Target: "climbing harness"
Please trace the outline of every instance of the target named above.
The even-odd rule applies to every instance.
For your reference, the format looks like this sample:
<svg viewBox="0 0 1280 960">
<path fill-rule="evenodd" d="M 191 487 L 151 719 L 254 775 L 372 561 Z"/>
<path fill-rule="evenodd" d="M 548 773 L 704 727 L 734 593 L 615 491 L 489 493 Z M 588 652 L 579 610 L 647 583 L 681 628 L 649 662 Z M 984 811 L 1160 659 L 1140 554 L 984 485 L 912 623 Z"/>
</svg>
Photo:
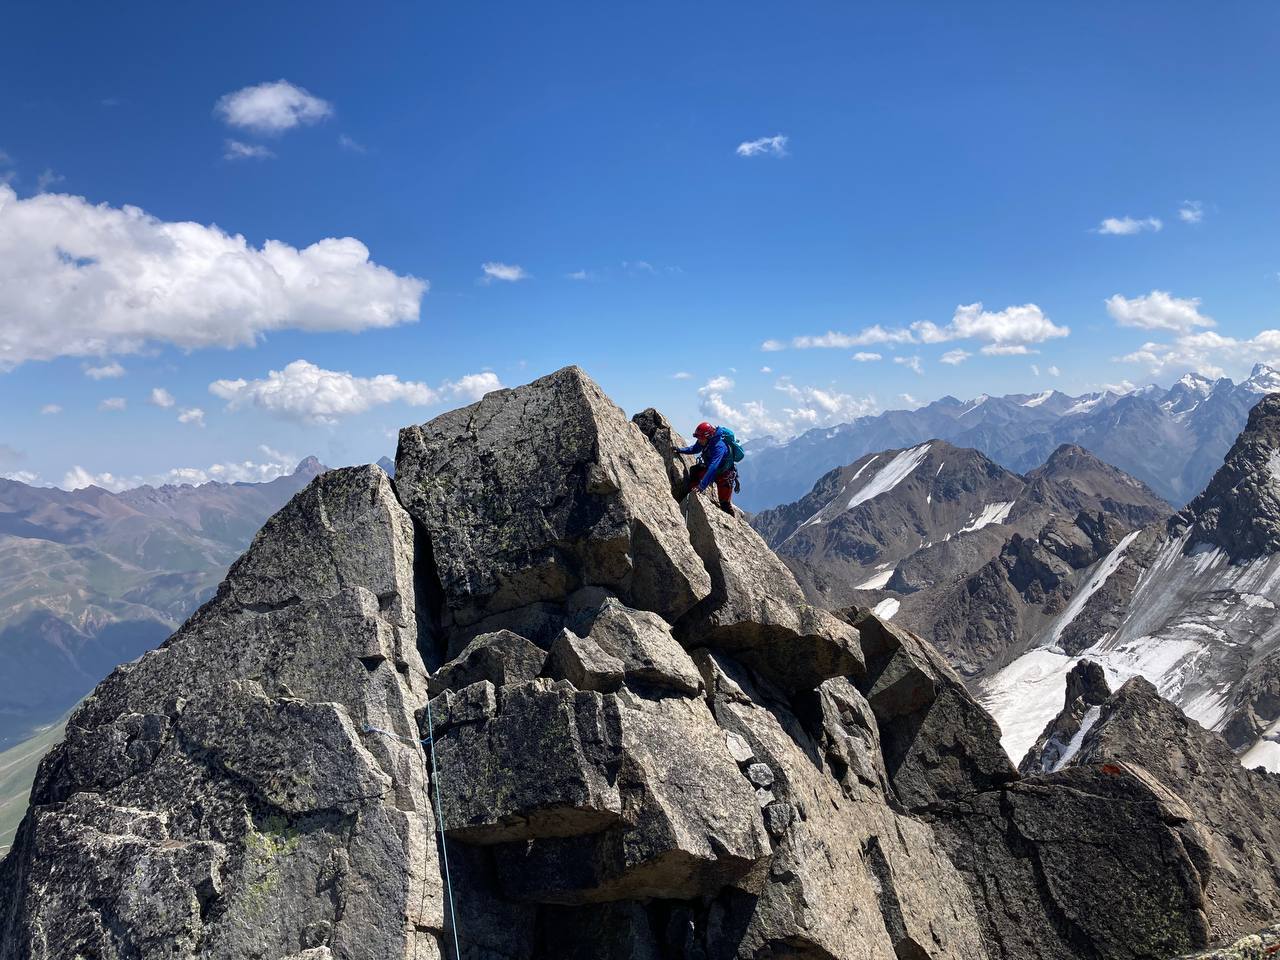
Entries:
<svg viewBox="0 0 1280 960">
<path fill-rule="evenodd" d="M 452 885 L 443 820 L 443 813 L 436 756 L 434 745 L 434 725 L 430 700 L 426 703 L 428 736 L 422 739 L 405 737 L 390 731 L 368 724 L 364 725 L 363 732 L 377 734 L 407 743 L 425 744 L 428 748 L 431 768 L 431 778 L 435 795 L 434 811 L 438 829 L 455 951 L 455 960 L 461 960 L 457 918 Z"/>
</svg>

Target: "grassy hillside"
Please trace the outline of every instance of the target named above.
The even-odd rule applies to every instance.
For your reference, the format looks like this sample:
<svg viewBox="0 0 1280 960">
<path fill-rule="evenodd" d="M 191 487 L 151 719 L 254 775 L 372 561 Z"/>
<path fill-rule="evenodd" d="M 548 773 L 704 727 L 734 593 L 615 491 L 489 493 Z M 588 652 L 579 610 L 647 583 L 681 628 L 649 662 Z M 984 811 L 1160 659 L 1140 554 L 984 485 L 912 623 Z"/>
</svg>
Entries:
<svg viewBox="0 0 1280 960">
<path fill-rule="evenodd" d="M 30 739 L 22 742 L 0 753 L 0 857 L 7 853 L 27 806 L 28 798 L 40 759 L 63 738 L 66 716 Z"/>
</svg>

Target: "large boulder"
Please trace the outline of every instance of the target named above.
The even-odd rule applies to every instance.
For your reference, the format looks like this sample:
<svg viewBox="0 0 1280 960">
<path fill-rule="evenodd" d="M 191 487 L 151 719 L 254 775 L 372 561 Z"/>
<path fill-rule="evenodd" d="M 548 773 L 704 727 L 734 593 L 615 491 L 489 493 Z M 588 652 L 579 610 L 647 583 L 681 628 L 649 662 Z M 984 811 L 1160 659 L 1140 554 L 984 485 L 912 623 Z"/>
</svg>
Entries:
<svg viewBox="0 0 1280 960">
<path fill-rule="evenodd" d="M 1280 849 L 1280 775 L 1245 768 L 1219 735 L 1203 728 L 1159 694 L 1149 681 L 1137 676 L 1089 707 L 1090 719 L 1071 741 L 1071 750 L 1058 761 L 1067 770 L 1122 764 L 1140 764 L 1151 778 L 1183 807 L 1183 816 L 1205 850 L 1205 860 L 1200 865 L 1214 938 L 1236 937 L 1263 926 L 1280 915 L 1280 867 L 1274 853 Z M 1029 756 L 1049 753 L 1061 727 L 1078 710 L 1082 696 L 1066 703 L 1063 713 L 1049 727 Z M 1080 692 L 1078 684 L 1068 687 L 1068 696 Z"/>
<path fill-rule="evenodd" d="M 692 494 L 683 501 L 691 540 L 711 575 L 711 594 L 676 623 L 676 635 L 687 649 L 707 646 L 728 652 L 785 692 L 810 690 L 830 678 L 864 673 L 864 664 L 856 632 L 847 622 L 807 603 L 793 575 L 744 519 L 716 509 L 705 496 Z"/>
<path fill-rule="evenodd" d="M 268 522 L 210 601 L 161 648 L 115 671 L 73 715 L 63 744 L 44 762 L 13 851 L 0 866 L 0 957 L 39 960 L 67 957 L 279 957 L 326 948 L 342 958 L 438 957 L 437 940 L 445 928 L 423 753 L 416 736 L 415 710 L 426 702 L 426 674 L 417 650 L 413 527 L 383 472 L 373 466 L 326 472 Z"/>
<path fill-rule="evenodd" d="M 972 696 L 938 651 L 915 635 L 871 614 L 849 613 L 857 627 L 866 660 L 866 672 L 857 682 L 878 722 L 884 763 L 897 799 L 909 809 L 923 809 L 940 800 L 957 799 L 1014 780 L 1018 774 L 1000 745 L 998 725 Z"/>
<path fill-rule="evenodd" d="M 1204 945 L 1208 941 L 1209 925 L 1198 862 L 1204 860 L 1197 833 L 1186 830 L 1186 810 L 1139 771 L 1116 763 L 1094 768 L 1074 768 L 1034 778 L 932 808 L 935 835 L 943 842 L 974 895 L 988 906 L 980 915 L 988 944 L 998 945 L 1001 960 L 1069 960 L 1084 957 L 1124 958 L 1128 960 L 1169 957 Z"/>
<path fill-rule="evenodd" d="M 448 623 L 461 627 L 542 602 L 558 603 L 581 586 L 609 589 L 627 605 L 674 620 L 710 592 L 709 578 L 686 533 L 662 463 L 647 439 L 578 367 L 569 367 L 517 389 L 496 391 L 474 404 L 401 431 L 394 484 L 408 512 L 429 533 Z"/>
</svg>

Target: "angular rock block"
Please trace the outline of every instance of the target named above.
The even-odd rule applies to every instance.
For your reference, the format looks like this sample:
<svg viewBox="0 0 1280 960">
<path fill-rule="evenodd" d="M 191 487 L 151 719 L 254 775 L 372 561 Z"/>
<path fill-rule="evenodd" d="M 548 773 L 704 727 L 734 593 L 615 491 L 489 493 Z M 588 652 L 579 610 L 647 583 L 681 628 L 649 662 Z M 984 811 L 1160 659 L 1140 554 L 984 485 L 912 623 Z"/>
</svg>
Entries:
<svg viewBox="0 0 1280 960">
<path fill-rule="evenodd" d="M 721 957 L 782 956 L 889 960 L 924 957 L 934 960 L 985 960 L 988 956 L 977 924 L 978 910 L 941 844 L 921 821 L 893 812 L 881 784 L 863 782 L 847 772 L 848 739 L 875 748 L 875 722 L 859 693 L 843 680 L 830 680 L 807 698 L 804 720 L 753 682 L 748 672 L 723 652 L 702 650 L 696 654 L 718 724 L 747 745 L 750 755 L 739 764 L 745 779 L 756 762 L 768 768 L 775 778 L 769 791 L 775 798 L 763 810 L 776 838 L 767 881 L 743 908 L 733 948 L 707 955 Z M 852 732 L 863 721 L 870 729 Z"/>
<path fill-rule="evenodd" d="M 509 630 L 501 630 L 479 636 L 469 642 L 459 655 L 433 672 L 429 680 L 429 687 L 433 695 L 447 689 L 458 689 L 486 679 L 498 687 L 530 681 L 540 676 L 547 657 L 546 652 L 525 638 Z"/>
<path fill-rule="evenodd" d="M 688 650 L 704 645 L 728 652 L 785 692 L 810 690 L 832 677 L 863 674 L 864 666 L 856 630 L 830 613 L 808 605 L 792 574 L 744 519 L 727 515 L 713 506 L 705 496 L 690 495 L 684 503 L 690 537 L 713 579 L 711 595 L 677 622 L 676 635 Z"/>
<path fill-rule="evenodd" d="M 697 695 L 701 685 L 701 678 L 690 656 L 673 636 L 668 624 L 655 614 L 626 607 L 616 597 L 603 596 L 589 600 L 580 599 L 569 619 L 569 628 L 553 647 L 549 669 L 568 679 L 581 689 L 614 690 L 624 681 L 651 689 L 661 689 L 685 695 Z"/>
<path fill-rule="evenodd" d="M 621 821 L 624 812 L 617 780 L 623 760 L 621 722 L 616 701 L 593 691 L 576 691 L 568 684 L 539 680 L 523 685 L 500 689 L 493 714 L 477 722 L 456 722 L 437 735 L 436 750 L 441 798 L 441 817 L 448 837 L 470 844 L 484 845 L 595 833 Z"/>
<path fill-rule="evenodd" d="M 417 651 L 413 526 L 380 469 L 335 470 L 316 479 L 268 522 L 211 600 L 161 648 L 115 671 L 73 715 L 66 740 L 44 764 L 12 853 L 0 864 L 0 958 L 287 956 L 311 949 L 355 960 L 432 957 L 443 922 L 441 887 L 422 752 L 415 740 L 414 711 L 426 702 L 426 673 Z M 375 725 L 407 740 L 365 732 Z"/>
<path fill-rule="evenodd" d="M 691 460 L 676 452 L 690 445 L 687 440 L 673 429 L 666 417 L 654 408 L 648 408 L 634 416 L 632 420 L 650 442 L 662 458 L 671 486 L 672 495 L 678 501 L 683 499 L 689 489 L 689 477 Z"/>
<path fill-rule="evenodd" d="M 866 662 L 866 675 L 856 682 L 876 718 L 884 765 L 897 798 L 909 810 L 922 809 L 939 800 L 961 798 L 1017 779 L 1017 772 L 1000 745 L 998 725 L 974 699 L 936 649 L 910 633 L 870 614 L 856 621 Z"/>
<path fill-rule="evenodd" d="M 729 885 L 758 888 L 771 850 L 752 787 L 729 755 L 723 735 L 702 700 L 673 697 L 649 701 L 624 692 L 617 695 L 625 757 L 618 776 L 625 822 L 591 835 L 507 845 L 496 850 L 503 889 L 512 899 L 567 905 L 647 898 L 690 899 L 714 895 Z"/>
<path fill-rule="evenodd" d="M 707 573 L 690 545 L 662 463 L 646 438 L 579 368 L 570 367 L 514 390 L 500 390 L 472 405 L 402 431 L 397 455 L 396 487 L 406 508 L 431 536 L 436 567 L 451 623 L 461 627 L 540 601 L 560 601 L 582 585 L 611 589 L 628 606 L 675 619 L 710 591 Z"/>
<path fill-rule="evenodd" d="M 999 901 L 981 917 L 987 942 L 1000 945 L 1001 956 L 1014 960 L 1074 960 L 1081 957 L 1129 958 L 1172 957 L 1207 944 L 1209 929 L 1201 876 L 1194 863 L 1204 854 L 1188 845 L 1181 812 L 1169 806 L 1147 778 L 1128 766 L 1115 764 L 1090 768 L 1073 768 L 1037 777 L 935 808 L 935 830 L 977 898 L 998 892 Z"/>
</svg>

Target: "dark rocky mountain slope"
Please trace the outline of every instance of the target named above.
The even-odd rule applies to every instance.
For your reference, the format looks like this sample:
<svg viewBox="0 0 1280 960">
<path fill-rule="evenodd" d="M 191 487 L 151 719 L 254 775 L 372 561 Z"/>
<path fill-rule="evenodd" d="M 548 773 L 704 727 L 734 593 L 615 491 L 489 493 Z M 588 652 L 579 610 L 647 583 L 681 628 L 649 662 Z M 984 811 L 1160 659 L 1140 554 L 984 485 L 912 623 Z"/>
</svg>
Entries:
<svg viewBox="0 0 1280 960">
<path fill-rule="evenodd" d="M 66 741 L 46 760 L 12 853 L 0 863 L 0 960 L 254 957 L 307 960 L 468 957 L 510 960 L 729 960 L 1139 960 L 1203 948 L 1218 929 L 1200 831 L 1155 779 L 1134 765 L 1109 763 L 1020 776 L 1001 749 L 995 724 L 930 645 L 875 616 L 839 617 L 807 604 L 796 581 L 750 526 L 697 496 L 676 502 L 670 426 L 653 414 L 633 425 L 578 368 L 568 369 L 401 432 L 394 483 L 377 467 L 334 470 L 315 479 L 266 525 L 209 601 L 161 648 L 114 672 L 71 718 Z"/>
<path fill-rule="evenodd" d="M 922 612 L 935 613 L 934 592 L 976 572 L 1007 549 L 1011 538 L 1035 538 L 1051 526 L 1085 554 L 1091 553 L 1090 536 L 1065 529 L 1081 525 L 1090 532 L 1109 523 L 1125 533 L 1168 515 L 1170 508 L 1145 485 L 1078 447 L 1062 446 L 1026 477 L 1007 471 L 981 453 L 934 440 L 909 449 L 880 452 L 828 473 L 798 503 L 757 514 L 751 522 L 794 571 L 812 600 L 834 608 L 856 601 L 891 616 L 903 604 Z M 929 635 L 930 622 L 913 621 L 908 624 Z"/>
</svg>

